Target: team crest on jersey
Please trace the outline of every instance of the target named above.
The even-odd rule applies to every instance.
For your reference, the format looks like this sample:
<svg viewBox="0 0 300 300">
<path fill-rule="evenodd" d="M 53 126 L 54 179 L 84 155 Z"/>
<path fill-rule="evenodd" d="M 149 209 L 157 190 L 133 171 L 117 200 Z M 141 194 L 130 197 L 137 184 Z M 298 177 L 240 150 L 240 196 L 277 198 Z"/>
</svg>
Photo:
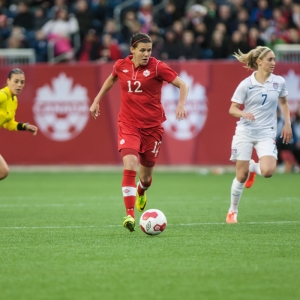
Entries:
<svg viewBox="0 0 300 300">
<path fill-rule="evenodd" d="M 120 142 L 121 146 L 122 145 L 126 142 L 125 141 L 123 138 Z"/>
<path fill-rule="evenodd" d="M 147 77 L 150 75 L 150 71 L 149 70 L 145 70 L 143 73 L 144 76 Z"/>
<path fill-rule="evenodd" d="M 277 90 L 279 85 L 277 84 L 279 83 L 275 82 L 273 83 L 273 87 L 276 91 Z"/>
</svg>

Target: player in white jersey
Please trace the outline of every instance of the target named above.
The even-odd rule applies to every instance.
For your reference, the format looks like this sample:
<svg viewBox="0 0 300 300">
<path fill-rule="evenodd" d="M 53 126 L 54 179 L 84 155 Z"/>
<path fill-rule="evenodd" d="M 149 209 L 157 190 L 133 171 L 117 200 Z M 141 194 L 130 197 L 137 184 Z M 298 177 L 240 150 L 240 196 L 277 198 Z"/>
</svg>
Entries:
<svg viewBox="0 0 300 300">
<path fill-rule="evenodd" d="M 286 97 L 288 95 L 284 78 L 273 74 L 275 63 L 275 56 L 272 50 L 267 47 L 259 46 L 245 54 L 240 51 L 234 55 L 246 68 L 254 70 L 252 75 L 243 80 L 238 86 L 231 100 L 232 101 L 229 111 L 232 116 L 239 118 L 233 138 L 230 160 L 236 162 L 236 176 L 233 181 L 231 188 L 231 203 L 226 220 L 227 223 L 237 223 L 237 219 L 238 207 L 244 187 L 250 188 L 254 181 L 256 174 L 268 178 L 272 176 L 276 168 L 277 160 L 276 135 L 277 126 L 276 115 L 276 111 L 278 102 L 285 122 L 281 135 L 283 143 L 289 143 L 292 138 L 292 132 L 290 118 L 290 112 Z M 256 163 L 251 159 L 253 148 L 255 149 L 260 162 Z"/>
</svg>

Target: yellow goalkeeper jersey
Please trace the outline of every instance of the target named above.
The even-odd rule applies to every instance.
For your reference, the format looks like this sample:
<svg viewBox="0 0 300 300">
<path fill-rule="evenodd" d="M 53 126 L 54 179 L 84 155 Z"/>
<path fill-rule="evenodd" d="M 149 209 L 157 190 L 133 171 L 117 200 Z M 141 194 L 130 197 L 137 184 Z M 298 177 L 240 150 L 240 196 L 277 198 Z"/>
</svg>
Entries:
<svg viewBox="0 0 300 300">
<path fill-rule="evenodd" d="M 8 87 L 3 87 L 5 88 L 0 89 L 0 128 L 4 127 L 5 128 L 9 130 L 13 130 L 15 131 L 19 130 L 17 128 L 18 122 L 15 121 L 15 117 L 16 111 L 18 105 L 18 101 L 16 96 L 12 96 L 10 91 Z"/>
</svg>

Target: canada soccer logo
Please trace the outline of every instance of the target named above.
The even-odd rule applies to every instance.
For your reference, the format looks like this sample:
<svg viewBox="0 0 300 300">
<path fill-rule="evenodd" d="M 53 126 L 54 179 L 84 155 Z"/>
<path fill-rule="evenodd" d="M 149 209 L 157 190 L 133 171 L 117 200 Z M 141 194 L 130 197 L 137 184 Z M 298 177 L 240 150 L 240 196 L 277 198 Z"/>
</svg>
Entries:
<svg viewBox="0 0 300 300">
<path fill-rule="evenodd" d="M 33 109 L 34 118 L 39 128 L 49 139 L 57 141 L 66 141 L 72 139 L 78 135 L 85 127 L 89 117 L 89 100 L 87 94 L 87 89 L 77 84 L 73 86 L 73 82 L 72 78 L 68 78 L 63 72 L 57 77 L 52 79 L 51 85 L 46 85 L 38 89 L 37 92 Z"/>
<path fill-rule="evenodd" d="M 206 92 L 205 87 L 198 83 L 194 83 L 193 77 L 188 75 L 184 70 L 178 76 L 189 85 L 189 92 L 187 101 L 186 105 L 186 109 L 188 116 L 186 120 L 177 121 L 175 113 L 179 96 L 179 89 L 171 85 L 164 85 L 162 89 L 162 103 L 164 107 L 167 119 L 163 124 L 166 133 L 170 135 L 174 138 L 178 140 L 188 140 L 194 138 L 202 129 L 206 121 L 207 115 L 207 105 Z"/>
<path fill-rule="evenodd" d="M 290 108 L 291 113 L 293 113 L 296 111 L 297 107 L 300 102 L 300 76 L 296 74 L 294 70 L 289 70 L 287 74 L 283 76 L 286 82 L 286 87 L 289 94 L 288 94 L 287 98 Z"/>
</svg>

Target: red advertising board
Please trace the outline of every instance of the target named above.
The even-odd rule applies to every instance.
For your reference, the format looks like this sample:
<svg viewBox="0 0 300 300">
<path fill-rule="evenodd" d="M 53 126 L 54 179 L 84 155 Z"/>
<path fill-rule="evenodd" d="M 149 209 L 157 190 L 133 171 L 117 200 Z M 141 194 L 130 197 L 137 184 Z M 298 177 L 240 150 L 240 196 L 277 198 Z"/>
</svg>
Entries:
<svg viewBox="0 0 300 300">
<path fill-rule="evenodd" d="M 38 65 L 22 67 L 26 77 L 26 84 L 22 93 L 19 97 L 19 106 L 17 111 L 16 120 L 22 122 L 29 122 L 37 125 L 39 129 L 38 136 L 33 136 L 27 132 L 11 132 L 0 129 L 0 152 L 9 165 L 98 164 L 121 164 L 121 159 L 117 149 L 117 118 L 120 105 L 120 93 L 119 82 L 114 86 L 101 102 L 101 113 L 97 120 L 90 118 L 89 107 L 104 81 L 111 72 L 113 64 L 61 64 L 59 65 Z M 206 165 L 229 164 L 230 147 L 236 121 L 228 112 L 232 95 L 239 82 L 251 74 L 240 63 L 233 61 L 200 61 L 178 62 L 167 62 L 190 87 L 188 100 L 186 106 L 189 115 L 187 120 L 175 121 L 175 109 L 178 98 L 178 89 L 169 84 L 165 84 L 162 89 L 162 100 L 168 120 L 164 124 L 165 131 L 158 163 L 166 165 Z M 277 63 L 276 74 L 283 76 L 286 80 L 292 113 L 300 100 L 300 65 L 295 64 L 291 65 Z M 9 69 L 3 67 L 0 76 L 0 80 L 4 86 Z"/>
</svg>

